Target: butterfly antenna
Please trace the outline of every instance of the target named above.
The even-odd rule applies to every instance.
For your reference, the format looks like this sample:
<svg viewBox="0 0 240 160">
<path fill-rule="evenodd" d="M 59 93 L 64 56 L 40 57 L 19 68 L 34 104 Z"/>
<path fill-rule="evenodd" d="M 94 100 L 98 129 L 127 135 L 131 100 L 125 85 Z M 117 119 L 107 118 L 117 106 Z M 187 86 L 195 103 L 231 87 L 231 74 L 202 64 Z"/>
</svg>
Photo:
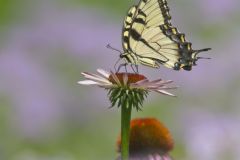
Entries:
<svg viewBox="0 0 240 160">
<path fill-rule="evenodd" d="M 109 49 L 119 52 L 121 54 L 123 53 L 119 50 L 115 48 L 113 48 L 109 43 L 106 47 Z"/>
</svg>

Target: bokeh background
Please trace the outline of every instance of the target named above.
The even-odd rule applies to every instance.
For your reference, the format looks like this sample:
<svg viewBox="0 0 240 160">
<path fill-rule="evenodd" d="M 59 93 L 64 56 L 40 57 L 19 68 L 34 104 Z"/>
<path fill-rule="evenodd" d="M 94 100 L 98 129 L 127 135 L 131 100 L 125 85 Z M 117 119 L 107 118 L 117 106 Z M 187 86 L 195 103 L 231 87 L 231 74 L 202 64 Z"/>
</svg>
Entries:
<svg viewBox="0 0 240 160">
<path fill-rule="evenodd" d="M 76 82 L 84 78 L 79 75 L 83 71 L 95 72 L 97 68 L 111 70 L 118 57 L 117 53 L 105 47 L 108 43 L 121 50 L 121 32 L 123 19 L 129 7 L 137 2 L 130 0 L 41 0 L 0 0 L 0 160 L 93 160 L 97 159 L 112 160 L 117 156 L 115 143 L 120 130 L 120 111 L 116 108 L 109 109 L 109 103 L 105 91 L 99 88 L 93 87 L 79 86 Z M 175 93 L 178 98 L 160 96 L 154 93 L 145 101 L 143 111 L 133 113 L 133 117 L 155 117 L 162 121 L 171 131 L 175 140 L 175 148 L 171 154 L 176 160 L 240 160 L 240 73 L 239 69 L 240 57 L 240 0 L 168 0 L 171 11 L 173 25 L 179 28 L 193 44 L 193 48 L 197 49 L 211 47 L 212 51 L 202 54 L 202 56 L 211 57 L 211 60 L 199 60 L 198 65 L 190 72 L 182 71 L 178 72 L 163 67 L 158 70 L 140 67 L 140 71 L 152 79 L 158 78 L 171 79 L 180 87 Z"/>
</svg>

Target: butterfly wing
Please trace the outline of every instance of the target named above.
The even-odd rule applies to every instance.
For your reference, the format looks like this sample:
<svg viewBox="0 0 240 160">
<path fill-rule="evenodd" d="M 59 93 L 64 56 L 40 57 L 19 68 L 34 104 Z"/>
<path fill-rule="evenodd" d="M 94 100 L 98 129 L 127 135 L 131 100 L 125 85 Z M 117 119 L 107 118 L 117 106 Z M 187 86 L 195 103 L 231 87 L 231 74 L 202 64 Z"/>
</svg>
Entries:
<svg viewBox="0 0 240 160">
<path fill-rule="evenodd" d="M 171 17 L 169 14 L 169 8 L 168 8 L 166 0 L 141 0 L 138 5 L 137 10 L 138 10 L 138 14 L 143 14 L 146 18 L 145 25 L 146 23 L 146 28 L 150 27 L 154 27 L 168 23 L 170 24 L 170 21 Z M 139 15 L 135 16 L 138 17 L 138 16 Z M 140 16 L 139 18 L 141 18 Z"/>
<path fill-rule="evenodd" d="M 191 70 L 192 65 L 194 65 L 197 59 L 196 55 L 203 50 L 192 50 L 191 43 L 186 41 L 185 35 L 179 32 L 176 28 L 171 25 L 170 21 L 171 17 L 169 14 L 169 9 L 166 0 L 141 0 L 137 6 L 133 6 L 129 11 L 125 19 L 123 29 L 123 46 L 125 54 L 127 61 L 134 64 L 141 64 L 152 67 L 158 68 L 161 64 L 169 68 L 174 68 L 172 69 L 178 70 L 182 68 L 186 70 Z"/>
</svg>

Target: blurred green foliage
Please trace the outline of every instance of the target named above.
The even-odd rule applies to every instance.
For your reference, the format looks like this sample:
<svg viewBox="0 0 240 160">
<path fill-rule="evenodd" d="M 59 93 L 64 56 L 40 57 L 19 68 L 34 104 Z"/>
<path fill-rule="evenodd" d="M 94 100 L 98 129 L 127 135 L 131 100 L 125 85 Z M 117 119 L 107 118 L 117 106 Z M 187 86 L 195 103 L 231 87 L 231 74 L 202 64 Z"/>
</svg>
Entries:
<svg viewBox="0 0 240 160">
<path fill-rule="evenodd" d="M 23 14 L 22 13 L 22 10 L 24 10 L 24 6 L 26 5 L 25 0 L 21 1 L 9 0 L 0 0 L 0 29 L 3 26 L 8 26 L 12 23 L 18 22 L 19 15 Z"/>
<path fill-rule="evenodd" d="M 12 15 L 14 10 L 13 3 L 14 5 L 13 1 L 15 0 L 0 0 L 0 25 L 4 24 L 4 23 L 8 22 L 8 21 Z"/>
<path fill-rule="evenodd" d="M 99 8 L 107 8 L 109 12 L 122 13 L 122 11 L 123 11 L 127 12 L 128 6 L 129 8 L 130 4 L 132 4 L 135 2 L 131 0 L 132 1 L 126 0 L 117 1 L 111 0 L 100 0 L 102 1 L 96 0 L 72 0 L 75 1 L 81 5 L 86 5 L 92 8 L 98 7 Z"/>
</svg>

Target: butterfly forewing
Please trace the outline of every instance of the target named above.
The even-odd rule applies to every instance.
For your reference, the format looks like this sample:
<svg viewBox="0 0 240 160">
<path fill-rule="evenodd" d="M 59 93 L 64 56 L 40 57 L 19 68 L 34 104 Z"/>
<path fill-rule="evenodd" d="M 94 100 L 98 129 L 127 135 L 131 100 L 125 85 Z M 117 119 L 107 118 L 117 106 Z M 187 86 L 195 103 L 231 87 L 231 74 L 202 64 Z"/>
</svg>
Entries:
<svg viewBox="0 0 240 160">
<path fill-rule="evenodd" d="M 167 4 L 168 3 L 164 0 L 142 0 L 141 2 L 140 0 L 138 7 L 138 11 L 144 13 L 146 16 L 146 27 L 152 27 L 161 25 L 167 23 L 171 18 L 168 11 L 169 11 Z"/>
</svg>

